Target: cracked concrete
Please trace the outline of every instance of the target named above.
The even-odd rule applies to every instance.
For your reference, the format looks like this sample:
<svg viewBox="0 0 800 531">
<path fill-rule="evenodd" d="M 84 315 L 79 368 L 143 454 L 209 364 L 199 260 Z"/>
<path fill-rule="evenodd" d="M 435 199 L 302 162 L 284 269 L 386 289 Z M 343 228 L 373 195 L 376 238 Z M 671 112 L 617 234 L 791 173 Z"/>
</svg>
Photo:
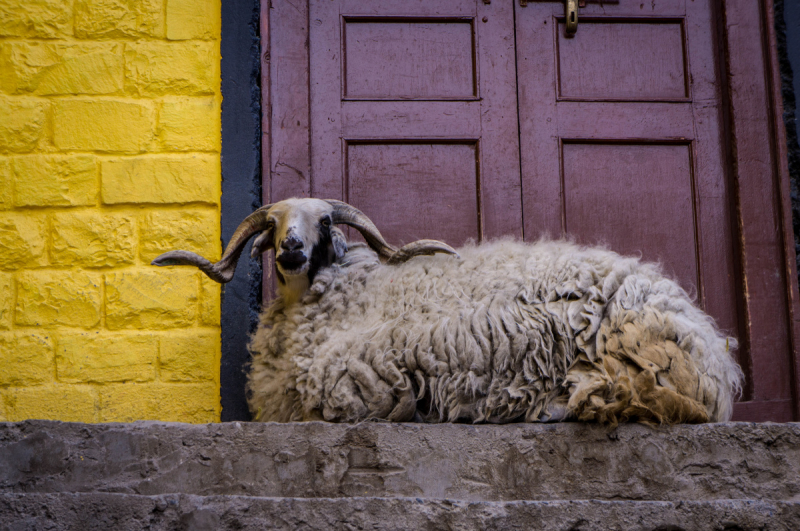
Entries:
<svg viewBox="0 0 800 531">
<path fill-rule="evenodd" d="M 221 529 L 381 529 L 385 530 L 430 529 L 488 530 L 527 529 L 570 531 L 604 530 L 691 531 L 736 531 L 754 529 L 765 531 L 792 531 L 800 528 L 800 505 L 783 502 L 761 502 L 740 500 L 688 502 L 525 501 L 511 502 L 474 502 L 404 498 L 297 499 L 232 496 L 203 497 L 188 495 L 143 496 L 95 493 L 0 495 L 0 514 L 17 514 L 20 518 L 7 529 L 22 530 L 60 529 L 101 530 L 177 530 L 210 531 Z"/>
</svg>

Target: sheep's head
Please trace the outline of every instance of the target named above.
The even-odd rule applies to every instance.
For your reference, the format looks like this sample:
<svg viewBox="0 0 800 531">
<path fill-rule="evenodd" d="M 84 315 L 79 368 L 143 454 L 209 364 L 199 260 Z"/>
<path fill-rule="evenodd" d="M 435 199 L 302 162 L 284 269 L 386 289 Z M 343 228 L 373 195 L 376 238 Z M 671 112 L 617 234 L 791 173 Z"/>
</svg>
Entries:
<svg viewBox="0 0 800 531">
<path fill-rule="evenodd" d="M 186 251 L 170 251 L 159 256 L 151 263 L 158 266 L 173 265 L 194 265 L 215 281 L 223 283 L 231 280 L 237 263 L 246 243 L 253 235 L 258 234 L 251 251 L 251 256 L 256 256 L 271 249 L 275 251 L 276 272 L 284 298 L 294 300 L 307 289 L 319 269 L 330 265 L 346 253 L 347 245 L 343 234 L 335 225 L 344 224 L 359 230 L 371 247 L 390 264 L 402 263 L 414 256 L 439 252 L 457 254 L 450 246 L 434 240 L 421 240 L 407 245 L 398 250 L 387 243 L 373 223 L 360 210 L 340 201 L 305 198 L 301 199 L 289 199 L 261 207 L 245 219 L 234 233 L 220 261 L 213 263 L 194 253 Z"/>
</svg>

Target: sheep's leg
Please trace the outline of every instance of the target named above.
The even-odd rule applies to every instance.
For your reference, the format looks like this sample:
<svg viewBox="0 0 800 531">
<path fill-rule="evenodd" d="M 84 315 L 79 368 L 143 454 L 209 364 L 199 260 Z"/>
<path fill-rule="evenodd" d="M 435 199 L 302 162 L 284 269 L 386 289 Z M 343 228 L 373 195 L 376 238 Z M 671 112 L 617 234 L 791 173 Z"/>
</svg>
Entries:
<svg viewBox="0 0 800 531">
<path fill-rule="evenodd" d="M 643 370 L 638 366 L 628 361 L 622 361 L 606 353 L 602 364 L 582 359 L 572 367 L 568 373 L 566 380 L 570 386 L 570 396 L 567 408 L 571 416 L 583 421 L 595 421 L 612 426 L 631 420 L 648 423 L 664 424 L 709 422 L 709 416 L 704 406 L 699 402 L 673 390 L 657 384 L 655 372 L 647 369 Z"/>
<path fill-rule="evenodd" d="M 591 389 L 584 385 L 584 396 L 575 395 L 574 413 L 582 420 L 593 420 L 612 425 L 631 420 L 661 424 L 709 422 L 708 412 L 698 398 L 700 392 L 698 371 L 689 354 L 685 352 L 673 341 L 663 337 L 667 327 L 645 327 L 642 323 L 628 322 L 618 328 L 603 326 L 599 333 L 598 363 L 583 365 L 590 367 L 595 379 L 607 378 L 608 386 Z M 581 381 L 588 380 L 585 374 Z"/>
<path fill-rule="evenodd" d="M 634 387 L 641 402 L 647 410 L 653 414 L 653 420 L 659 419 L 663 423 L 673 424 L 678 423 L 704 423 L 710 420 L 707 412 L 704 406 L 695 400 L 680 394 L 668 388 L 657 385 L 655 374 L 650 371 L 642 371 L 634 381 Z"/>
</svg>

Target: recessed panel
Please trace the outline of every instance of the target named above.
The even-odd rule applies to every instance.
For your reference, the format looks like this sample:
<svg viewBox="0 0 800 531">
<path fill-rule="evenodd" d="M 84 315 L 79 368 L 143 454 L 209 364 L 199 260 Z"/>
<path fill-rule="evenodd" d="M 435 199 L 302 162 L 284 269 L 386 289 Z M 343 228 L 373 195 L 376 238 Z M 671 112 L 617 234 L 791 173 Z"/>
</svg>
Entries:
<svg viewBox="0 0 800 531">
<path fill-rule="evenodd" d="M 558 33 L 559 96 L 563 99 L 601 99 L 637 101 L 653 101 L 683 99 L 689 96 L 686 75 L 683 32 L 681 22 L 658 23 L 622 22 L 607 23 L 593 22 L 579 22 L 579 34 L 572 38 L 566 38 L 563 23 L 559 24 Z"/>
<path fill-rule="evenodd" d="M 345 97 L 357 99 L 444 99 L 473 98 L 476 94 L 476 74 L 475 69 L 472 20 L 435 21 L 427 20 L 414 21 L 345 19 L 344 28 L 344 73 Z"/>
<path fill-rule="evenodd" d="M 438 239 L 453 245 L 460 245 L 468 239 L 479 239 L 477 147 L 474 143 L 356 143 L 347 146 L 347 201 L 367 213 L 390 244 L 396 245 L 422 239 Z"/>
<path fill-rule="evenodd" d="M 694 206 L 690 147 L 686 145 L 662 145 L 642 144 L 626 145 L 604 144 L 563 144 L 563 157 L 566 231 L 583 243 L 593 244 L 601 243 L 622 254 L 641 255 L 644 260 L 661 262 L 666 273 L 679 281 L 685 289 L 690 290 L 698 286 Z"/>
</svg>

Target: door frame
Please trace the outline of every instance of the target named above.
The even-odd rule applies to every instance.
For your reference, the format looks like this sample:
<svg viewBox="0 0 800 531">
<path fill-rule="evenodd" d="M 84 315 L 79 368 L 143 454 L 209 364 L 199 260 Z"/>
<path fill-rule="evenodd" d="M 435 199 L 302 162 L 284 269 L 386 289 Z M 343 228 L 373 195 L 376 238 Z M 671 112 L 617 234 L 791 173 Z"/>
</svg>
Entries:
<svg viewBox="0 0 800 531">
<path fill-rule="evenodd" d="M 788 162 L 785 132 L 782 126 L 782 103 L 774 19 L 773 0 L 717 0 L 718 34 L 722 36 L 719 50 L 723 72 L 723 102 L 725 106 L 725 134 L 728 141 L 728 175 L 733 187 L 734 236 L 737 240 L 740 277 L 740 327 L 744 332 L 740 341 L 747 354 L 744 370 L 755 376 L 745 389 L 745 397 L 751 399 L 736 404 L 734 420 L 766 420 L 787 421 L 800 419 L 800 359 L 797 339 L 800 335 L 797 276 L 790 203 Z M 759 388 L 760 380 L 788 379 L 788 392 L 778 399 L 766 400 L 759 398 L 770 389 Z M 784 357 L 776 364 L 768 343 L 775 340 Z M 778 222 L 778 233 L 766 230 L 773 215 Z M 765 181 L 772 188 L 771 198 L 762 198 Z M 757 293 L 755 287 L 771 286 L 770 293 Z M 767 297 L 775 297 L 762 313 Z M 779 279 L 775 280 L 775 271 L 779 272 Z"/>
<path fill-rule="evenodd" d="M 735 405 L 734 420 L 783 421 L 800 420 L 800 306 L 791 215 L 788 165 L 774 20 L 773 0 L 711 0 L 717 25 L 720 88 L 722 92 L 726 171 L 731 188 L 732 231 L 737 259 L 741 361 L 748 378 L 742 401 Z M 284 2 L 260 1 L 262 120 L 261 125 L 262 203 L 294 196 L 305 197 L 311 193 L 311 135 L 309 75 L 309 10 L 307 1 Z M 263 301 L 269 301 L 275 296 L 272 264 L 265 261 L 263 269 Z"/>
</svg>

